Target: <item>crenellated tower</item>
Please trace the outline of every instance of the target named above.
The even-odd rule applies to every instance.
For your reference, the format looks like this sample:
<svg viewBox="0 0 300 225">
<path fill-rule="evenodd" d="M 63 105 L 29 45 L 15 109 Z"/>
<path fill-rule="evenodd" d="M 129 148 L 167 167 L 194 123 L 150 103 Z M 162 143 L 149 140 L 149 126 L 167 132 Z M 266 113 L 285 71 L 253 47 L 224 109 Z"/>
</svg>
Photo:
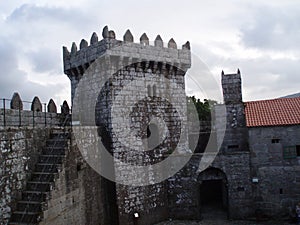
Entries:
<svg viewBox="0 0 300 225">
<path fill-rule="evenodd" d="M 237 73 L 231 74 L 226 74 L 222 70 L 221 79 L 222 87 L 223 91 L 223 95 L 224 103 L 226 107 L 226 116 L 227 118 L 226 131 L 222 147 L 223 152 L 227 152 L 248 151 L 247 137 L 246 119 L 245 121 L 244 104 L 242 98 L 242 89 L 241 74 L 238 68 Z"/>
<path fill-rule="evenodd" d="M 145 70 L 150 69 L 154 72 L 162 69 L 171 70 L 174 68 L 179 68 L 185 71 L 191 66 L 190 43 L 186 42 L 182 47 L 182 49 L 177 49 L 177 45 L 173 38 L 171 38 L 166 47 L 160 35 L 157 36 L 152 47 L 149 43 L 149 39 L 145 33 L 142 34 L 140 38 L 140 43 L 134 43 L 134 38 L 129 29 L 127 30 L 123 37 L 123 41 L 117 39 L 114 31 L 105 26 L 102 32 L 103 40 L 98 40 L 98 36 L 95 31 L 91 37 L 90 44 L 84 39 L 82 39 L 79 45 L 79 50 L 75 42 L 73 41 L 70 52 L 64 45 L 63 50 L 63 56 L 64 72 L 69 78 L 71 82 L 71 88 L 72 100 L 73 100 L 76 87 L 87 69 L 95 60 L 104 55 L 110 55 L 105 59 L 126 65 L 143 62 L 142 69 Z"/>
<path fill-rule="evenodd" d="M 177 154 L 190 154 L 188 147 L 185 84 L 185 74 L 191 65 L 190 43 L 186 42 L 179 50 L 173 38 L 166 45 L 159 34 L 156 38 L 153 46 L 149 44 L 149 39 L 145 33 L 140 37 L 139 43 L 134 43 L 134 38 L 129 29 L 125 33 L 122 41 L 116 39 L 115 31 L 110 31 L 106 25 L 103 30 L 102 35 L 103 39 L 99 41 L 97 34 L 93 33 L 90 43 L 82 39 L 79 50 L 74 42 L 70 52 L 63 46 L 64 71 L 71 80 L 73 110 L 73 119 L 82 125 L 96 126 L 102 144 L 112 157 L 108 160 L 103 160 L 103 155 L 86 158 L 95 170 L 108 179 L 116 182 L 107 181 L 103 187 L 108 193 L 112 193 L 107 201 L 111 205 L 106 209 L 108 219 L 114 216 L 118 210 L 118 221 L 107 220 L 107 224 L 152 224 L 168 218 L 167 190 L 165 180 L 169 176 L 167 168 L 173 168 L 163 164 L 168 155 Z M 96 158 L 100 159 L 101 165 L 94 160 Z M 97 201 L 104 201 L 102 198 Z M 87 150 L 82 149 L 88 154 Z"/>
</svg>

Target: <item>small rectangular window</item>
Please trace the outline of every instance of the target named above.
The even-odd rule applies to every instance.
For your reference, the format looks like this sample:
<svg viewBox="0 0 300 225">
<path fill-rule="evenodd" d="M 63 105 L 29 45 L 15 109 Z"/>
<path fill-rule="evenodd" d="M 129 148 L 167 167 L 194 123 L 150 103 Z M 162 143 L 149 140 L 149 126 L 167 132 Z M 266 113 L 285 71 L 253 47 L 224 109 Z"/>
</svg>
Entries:
<svg viewBox="0 0 300 225">
<path fill-rule="evenodd" d="M 228 149 L 235 149 L 239 148 L 239 145 L 228 145 Z"/>
<path fill-rule="evenodd" d="M 273 143 L 280 143 L 280 139 L 276 138 L 274 138 L 270 141 Z"/>
<path fill-rule="evenodd" d="M 300 157 L 300 145 L 296 145 L 296 152 L 298 157 Z"/>
<path fill-rule="evenodd" d="M 287 146 L 283 148 L 283 158 L 286 159 L 296 158 L 297 157 L 296 146 Z"/>
</svg>

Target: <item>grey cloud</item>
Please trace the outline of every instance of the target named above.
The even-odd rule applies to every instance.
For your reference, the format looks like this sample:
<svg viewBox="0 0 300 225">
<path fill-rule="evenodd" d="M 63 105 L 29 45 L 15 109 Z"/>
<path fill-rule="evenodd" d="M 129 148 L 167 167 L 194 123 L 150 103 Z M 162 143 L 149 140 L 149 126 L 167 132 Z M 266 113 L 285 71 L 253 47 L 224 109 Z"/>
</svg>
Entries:
<svg viewBox="0 0 300 225">
<path fill-rule="evenodd" d="M 269 57 L 261 57 L 256 59 L 250 60 L 229 60 L 223 65 L 226 66 L 231 67 L 235 65 L 241 69 L 244 89 L 244 96 L 246 100 L 253 99 L 261 99 L 272 98 L 282 96 L 290 93 L 294 93 L 299 92 L 299 88 L 300 78 L 298 74 L 300 67 L 300 62 L 292 60 L 284 59 L 278 59 L 274 60 Z"/>
<path fill-rule="evenodd" d="M 26 55 L 30 60 L 32 64 L 35 71 L 39 73 L 48 72 L 49 74 L 53 73 L 58 74 L 62 73 L 62 67 L 60 58 L 61 52 L 57 49 L 41 49 L 41 48 L 34 51 L 26 53 Z"/>
<path fill-rule="evenodd" d="M 16 89 L 20 89 L 21 88 L 24 81 L 25 73 L 22 71 L 18 69 L 16 51 L 13 46 L 8 43 L 4 40 L 0 40 L 0 66 L 1 70 L 0 81 L 0 97 L 8 97 L 8 95 L 12 95 L 12 94 Z"/>
<path fill-rule="evenodd" d="M 245 46 L 259 48 L 264 49 L 287 50 L 293 50 L 296 48 L 299 50 L 300 30 L 299 22 L 300 20 L 300 7 L 285 7 L 281 8 L 264 7 L 260 8 L 257 8 L 253 14 L 253 23 L 244 23 L 240 30 L 242 42 Z"/>
<path fill-rule="evenodd" d="M 8 22 L 37 22 L 41 21 L 45 22 L 47 21 L 51 21 L 51 23 L 70 23 L 77 26 L 85 25 L 93 19 L 89 15 L 84 13 L 78 9 L 72 8 L 62 8 L 42 6 L 39 6 L 31 4 L 24 4 L 19 7 L 15 9 L 7 19 Z M 44 26 L 47 27 L 48 23 L 45 23 Z"/>
<path fill-rule="evenodd" d="M 202 59 L 207 64 L 209 68 L 213 70 L 218 67 L 219 73 L 214 75 L 220 80 L 221 78 L 220 73 L 223 68 L 225 73 L 236 72 L 236 68 L 240 68 L 242 74 L 242 78 L 244 90 L 244 99 L 247 100 L 264 99 L 282 96 L 293 93 L 299 92 L 299 88 L 300 78 L 299 74 L 300 68 L 300 60 L 285 59 L 273 59 L 268 56 L 259 57 L 254 59 L 234 57 L 225 57 L 211 53 L 209 46 L 203 46 L 195 45 L 194 47 L 195 51 L 203 55 Z M 231 52 L 229 47 L 224 44 L 224 48 L 228 50 L 228 56 L 230 56 Z"/>
<path fill-rule="evenodd" d="M 27 75 L 25 71 L 18 69 L 18 50 L 9 42 L 0 38 L 0 66 L 1 70 L 0 79 L 0 98 L 11 98 L 14 92 L 19 92 L 22 100 L 31 101 L 34 96 L 38 96 L 44 102 L 48 102 L 50 97 L 54 97 L 58 92 L 64 88 L 61 84 L 53 85 L 49 85 L 45 86 L 37 83 L 32 82 L 27 79 Z"/>
</svg>

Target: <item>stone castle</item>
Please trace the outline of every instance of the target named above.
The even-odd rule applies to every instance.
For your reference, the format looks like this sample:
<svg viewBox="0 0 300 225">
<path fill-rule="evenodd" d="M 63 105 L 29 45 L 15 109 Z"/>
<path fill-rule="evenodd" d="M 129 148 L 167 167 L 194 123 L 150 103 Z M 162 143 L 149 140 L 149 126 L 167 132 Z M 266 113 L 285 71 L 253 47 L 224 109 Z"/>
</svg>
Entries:
<svg viewBox="0 0 300 225">
<path fill-rule="evenodd" d="M 114 32 L 105 27 L 102 33 L 103 39 L 99 41 L 94 32 L 89 43 L 82 39 L 79 49 L 74 42 L 70 52 L 63 46 L 64 71 L 71 81 L 72 105 L 72 123 L 67 104 L 62 106 L 62 113 L 58 114 L 54 102 L 49 101 L 48 112 L 44 112 L 38 99 L 34 100 L 30 111 L 22 110 L 18 94 L 14 95 L 10 110 L 1 108 L 1 154 L 0 163 L 1 181 L 0 224 L 71 224 L 132 225 L 153 224 L 171 219 L 196 220 L 204 219 L 208 210 L 221 211 L 226 218 L 235 219 L 286 216 L 292 213 L 295 203 L 300 200 L 300 97 L 249 102 L 242 101 L 241 71 L 231 74 L 221 73 L 224 104 L 213 106 L 213 121 L 205 128 L 195 122 L 192 127 L 197 132 L 192 134 L 187 115 L 185 87 L 185 74 L 191 66 L 190 42 L 185 43 L 180 50 L 172 38 L 165 47 L 159 34 L 152 47 L 146 34 L 142 35 L 138 44 L 134 42 L 133 34 L 127 29 L 122 41 L 116 39 Z M 201 138 L 206 140 L 204 147 L 198 148 Z M 8 121 L 18 121 L 16 125 Z"/>
</svg>

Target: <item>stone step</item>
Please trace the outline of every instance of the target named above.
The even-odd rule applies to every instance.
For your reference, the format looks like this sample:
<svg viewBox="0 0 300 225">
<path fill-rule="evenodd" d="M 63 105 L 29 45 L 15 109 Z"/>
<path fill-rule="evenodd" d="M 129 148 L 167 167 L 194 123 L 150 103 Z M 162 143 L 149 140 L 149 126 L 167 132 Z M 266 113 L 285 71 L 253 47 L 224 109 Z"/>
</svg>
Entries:
<svg viewBox="0 0 300 225">
<path fill-rule="evenodd" d="M 63 138 L 53 138 L 51 139 L 50 139 L 46 141 L 46 145 L 53 146 L 51 145 L 56 145 L 60 144 L 58 145 L 64 145 L 64 147 L 67 143 L 66 144 L 67 140 Z"/>
<path fill-rule="evenodd" d="M 27 190 L 35 191 L 46 192 L 50 191 L 50 189 L 53 184 L 53 182 L 41 181 L 28 181 L 27 184 Z"/>
<path fill-rule="evenodd" d="M 55 149 L 66 149 L 66 146 L 54 145 L 56 146 L 52 145 L 54 146 L 49 146 L 49 145 L 44 148 L 46 149 L 50 149 L 48 150 Z"/>
<path fill-rule="evenodd" d="M 22 192 L 22 200 L 25 201 L 39 201 L 43 202 L 46 201 L 47 197 L 49 194 L 48 192 L 44 192 L 28 190 L 26 190 Z"/>
<path fill-rule="evenodd" d="M 58 176 L 58 172 L 62 165 L 63 161 L 65 157 L 65 153 L 68 143 L 69 134 L 62 131 L 62 129 L 56 129 L 51 135 L 51 139 L 47 140 L 46 146 L 42 151 L 42 153 L 39 157 L 38 162 L 35 166 L 35 171 L 31 175 L 31 179 L 27 182 L 26 189 L 22 193 L 22 199 L 17 202 L 16 211 L 12 212 L 11 220 L 10 220 L 9 224 L 14 225 L 26 225 L 24 224 L 30 225 L 37 224 L 41 220 L 42 212 L 42 207 L 45 202 L 49 199 L 51 187 L 54 185 L 55 176 Z"/>
<path fill-rule="evenodd" d="M 47 147 L 42 150 L 42 154 L 49 155 L 64 155 L 66 150 L 64 147 Z"/>
<path fill-rule="evenodd" d="M 54 140 L 61 139 L 66 140 L 67 137 L 67 140 L 70 136 L 71 135 L 67 132 L 63 132 L 62 130 L 57 130 L 59 131 L 52 131 L 51 136 L 50 134 L 51 139 L 56 139 Z"/>
<path fill-rule="evenodd" d="M 39 163 L 60 164 L 61 164 L 64 157 L 65 156 L 60 154 L 58 155 L 48 154 L 50 155 L 42 154 L 44 155 L 40 155 L 39 159 Z"/>
<path fill-rule="evenodd" d="M 31 181 L 38 181 L 45 182 L 43 181 L 49 182 L 53 181 L 56 174 L 57 173 L 45 172 L 36 172 L 32 173 L 31 177 Z"/>
<path fill-rule="evenodd" d="M 35 167 L 35 172 L 51 172 L 56 173 L 58 172 L 58 168 L 62 167 L 61 166 L 61 164 L 57 164 L 43 163 L 37 163 Z"/>
<path fill-rule="evenodd" d="M 20 211 L 16 211 L 12 213 L 11 220 L 10 225 L 12 221 L 13 222 L 19 222 L 27 224 L 29 223 L 33 223 L 33 224 L 37 223 L 37 222 L 39 218 L 41 213 L 39 212 L 28 212 Z"/>
<path fill-rule="evenodd" d="M 16 222 L 9 222 L 9 225 L 36 225 L 36 223 L 30 223 Z"/>
<path fill-rule="evenodd" d="M 19 201 L 17 204 L 17 211 L 24 211 L 37 212 L 41 212 L 42 210 L 42 203 L 37 201 Z"/>
</svg>

